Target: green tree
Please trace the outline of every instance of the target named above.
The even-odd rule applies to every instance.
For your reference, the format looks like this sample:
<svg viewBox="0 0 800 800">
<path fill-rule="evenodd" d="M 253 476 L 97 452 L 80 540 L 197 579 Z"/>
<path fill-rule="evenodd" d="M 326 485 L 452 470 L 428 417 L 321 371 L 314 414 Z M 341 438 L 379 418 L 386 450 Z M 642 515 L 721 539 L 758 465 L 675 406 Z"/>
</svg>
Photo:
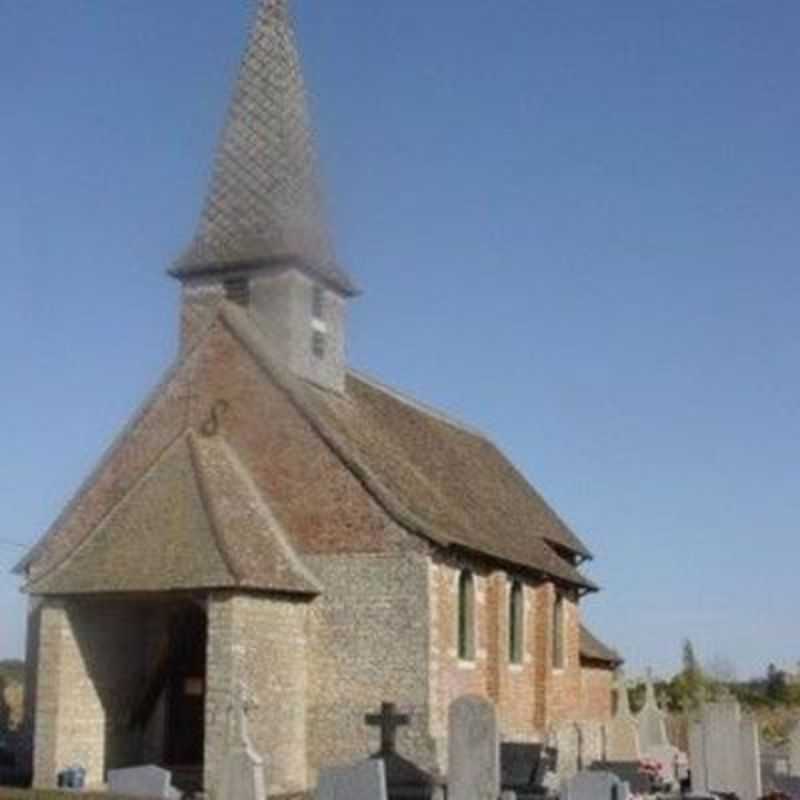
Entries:
<svg viewBox="0 0 800 800">
<path fill-rule="evenodd" d="M 787 704 L 789 700 L 789 688 L 786 674 L 783 670 L 779 670 L 774 663 L 770 663 L 767 669 L 767 673 L 765 687 L 765 693 L 768 700 L 771 704 L 776 705 Z"/>
</svg>

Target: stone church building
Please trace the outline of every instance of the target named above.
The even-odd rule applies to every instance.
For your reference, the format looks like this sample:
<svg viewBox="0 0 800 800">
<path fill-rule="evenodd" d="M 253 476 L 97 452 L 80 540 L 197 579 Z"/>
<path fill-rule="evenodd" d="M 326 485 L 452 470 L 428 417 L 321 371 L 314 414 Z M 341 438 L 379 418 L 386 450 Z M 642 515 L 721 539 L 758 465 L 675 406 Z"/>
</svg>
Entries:
<svg viewBox="0 0 800 800">
<path fill-rule="evenodd" d="M 490 697 L 497 706 L 503 738 L 522 742 L 569 736 L 579 722 L 589 729 L 610 716 L 612 673 L 620 658 L 591 635 L 581 624 L 581 602 L 597 588 L 579 570 L 591 553 L 499 450 L 480 433 L 348 368 L 345 357 L 347 305 L 358 291 L 334 252 L 323 217 L 305 91 L 286 0 L 261 0 L 196 236 L 169 273 L 182 285 L 182 335 L 177 360 L 54 524 L 18 567 L 30 599 L 28 659 L 36 786 L 52 786 L 59 771 L 77 762 L 88 768 L 88 783 L 100 785 L 111 768 L 152 762 L 204 778 L 210 790 L 225 750 L 232 698 L 242 681 L 257 701 L 250 711 L 250 730 L 257 748 L 269 758 L 270 793 L 289 793 L 313 787 L 319 766 L 361 758 L 377 749 L 377 732 L 363 720 L 388 700 L 412 717 L 399 736 L 399 752 L 425 769 L 446 772 L 447 705 L 464 692 Z"/>
</svg>

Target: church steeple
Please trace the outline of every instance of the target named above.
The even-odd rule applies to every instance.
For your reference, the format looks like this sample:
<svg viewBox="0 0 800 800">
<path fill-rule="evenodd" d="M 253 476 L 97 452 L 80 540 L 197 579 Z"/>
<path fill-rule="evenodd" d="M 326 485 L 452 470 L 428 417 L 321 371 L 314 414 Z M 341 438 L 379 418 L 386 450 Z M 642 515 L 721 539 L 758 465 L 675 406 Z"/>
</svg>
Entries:
<svg viewBox="0 0 800 800">
<path fill-rule="evenodd" d="M 213 294 L 225 293 L 230 298 L 249 306 L 275 346 L 306 377 L 326 385 L 330 381 L 314 375 L 331 352 L 343 363 L 343 301 L 357 293 L 354 283 L 336 259 L 323 208 L 314 142 L 310 123 L 305 87 L 287 0 L 260 0 L 216 159 L 212 180 L 196 234 L 190 246 L 169 271 L 185 285 L 184 329 L 189 316 L 191 328 L 213 306 Z"/>
</svg>

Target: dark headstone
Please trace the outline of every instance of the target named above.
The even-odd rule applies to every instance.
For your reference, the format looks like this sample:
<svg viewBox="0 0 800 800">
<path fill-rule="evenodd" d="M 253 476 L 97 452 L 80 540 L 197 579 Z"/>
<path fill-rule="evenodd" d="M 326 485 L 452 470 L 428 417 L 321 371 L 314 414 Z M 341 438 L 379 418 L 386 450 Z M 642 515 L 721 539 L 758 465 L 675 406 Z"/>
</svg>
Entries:
<svg viewBox="0 0 800 800">
<path fill-rule="evenodd" d="M 350 765 L 321 769 L 317 789 L 315 796 L 316 800 L 387 800 L 386 784 L 384 766 L 382 759 L 373 759 Z"/>
<path fill-rule="evenodd" d="M 501 777 L 501 786 L 503 790 L 515 792 L 519 800 L 546 795 L 546 790 L 543 786 L 543 779 L 548 770 L 552 771 L 556 770 L 556 750 L 539 744 L 505 742 L 500 745 Z"/>
<path fill-rule="evenodd" d="M 396 736 L 399 728 L 410 724 L 412 718 L 407 714 L 399 713 L 394 703 L 382 703 L 381 712 L 365 715 L 365 722 L 368 726 L 380 728 L 381 734 L 380 749 L 369 758 L 383 761 L 388 800 L 430 800 L 437 784 L 433 776 L 396 752 Z"/>
<path fill-rule="evenodd" d="M 380 713 L 365 715 L 365 722 L 368 726 L 380 728 L 381 736 L 380 754 L 384 755 L 396 752 L 396 740 L 397 730 L 401 727 L 410 725 L 410 715 L 398 713 L 395 703 L 383 702 Z"/>
</svg>

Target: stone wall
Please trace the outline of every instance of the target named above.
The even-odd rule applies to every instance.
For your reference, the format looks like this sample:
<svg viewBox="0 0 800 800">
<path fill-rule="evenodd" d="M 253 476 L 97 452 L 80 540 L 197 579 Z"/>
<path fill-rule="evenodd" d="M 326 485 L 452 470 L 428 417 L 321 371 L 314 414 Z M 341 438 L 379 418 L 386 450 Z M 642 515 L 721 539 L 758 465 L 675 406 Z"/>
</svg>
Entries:
<svg viewBox="0 0 800 800">
<path fill-rule="evenodd" d="M 582 694 L 582 672 L 580 662 L 580 630 L 579 607 L 574 599 L 564 596 L 564 657 L 563 668 L 551 670 L 548 691 L 548 699 L 547 720 L 549 726 L 581 719 L 583 715 Z M 555 600 L 555 591 L 551 583 L 548 587 L 550 596 L 550 620 L 552 620 L 552 604 Z M 551 657 L 552 659 L 552 644 L 550 644 Z M 549 634 L 548 639 L 553 640 Z"/>
<path fill-rule="evenodd" d="M 307 563 L 322 582 L 325 592 L 311 606 L 309 633 L 312 666 L 309 693 L 309 760 L 312 784 L 318 767 L 362 758 L 378 750 L 380 733 L 364 724 L 364 715 L 379 711 L 382 702 L 395 702 L 402 711 L 411 714 L 412 724 L 398 732 L 398 752 L 427 768 L 435 767 L 435 757 L 429 733 L 428 694 L 428 626 L 427 559 L 421 554 L 408 553 L 395 555 L 333 556 L 307 559 Z"/>
<path fill-rule="evenodd" d="M 430 659 L 431 732 L 436 741 L 440 768 L 446 772 L 445 745 L 448 707 L 461 694 L 475 694 L 492 700 L 496 704 L 501 738 L 510 741 L 542 741 L 550 730 L 574 732 L 574 721 L 585 720 L 601 723 L 610 716 L 611 692 L 611 672 L 585 675 L 580 662 L 579 606 L 572 596 L 564 596 L 564 667 L 553 669 L 553 610 L 556 594 L 553 584 L 508 573 L 477 559 L 436 555 L 431 560 L 429 574 L 431 644 Z M 458 657 L 458 579 L 463 568 L 473 572 L 476 592 L 475 615 L 475 658 L 465 661 Z M 511 664 L 509 656 L 509 618 L 511 585 L 515 578 L 522 582 L 524 599 L 523 656 L 520 664 Z M 563 734 L 565 746 L 569 749 L 568 734 Z"/>
<path fill-rule="evenodd" d="M 582 672 L 582 709 L 581 718 L 601 722 L 609 721 L 612 716 L 612 696 L 614 680 L 614 670 L 607 666 L 583 665 Z"/>
<path fill-rule="evenodd" d="M 106 600 L 102 602 L 48 600 L 42 605 L 38 654 L 39 669 L 36 702 L 34 780 L 37 787 L 54 786 L 58 772 L 75 763 L 86 768 L 88 785 L 103 784 L 106 770 L 128 762 L 139 746 L 138 736 L 127 727 L 129 708 L 143 677 L 141 618 L 135 609 Z"/>
<path fill-rule="evenodd" d="M 568 778 L 583 769 L 587 769 L 593 763 L 604 759 L 605 751 L 606 734 L 603 723 L 584 721 L 582 722 L 565 722 L 554 725 L 550 732 L 549 739 L 558 749 L 558 767 L 557 771 L 560 778 Z"/>
<path fill-rule="evenodd" d="M 249 711 L 249 729 L 255 748 L 268 759 L 268 793 L 273 796 L 305 790 L 308 786 L 306 733 L 307 729 L 306 709 L 308 653 L 306 627 L 309 603 L 283 596 L 268 596 L 226 592 L 212 595 L 208 602 L 208 635 L 205 764 L 206 789 L 213 795 L 230 730 L 230 705 L 241 681 L 255 698 L 256 706 Z"/>
</svg>

